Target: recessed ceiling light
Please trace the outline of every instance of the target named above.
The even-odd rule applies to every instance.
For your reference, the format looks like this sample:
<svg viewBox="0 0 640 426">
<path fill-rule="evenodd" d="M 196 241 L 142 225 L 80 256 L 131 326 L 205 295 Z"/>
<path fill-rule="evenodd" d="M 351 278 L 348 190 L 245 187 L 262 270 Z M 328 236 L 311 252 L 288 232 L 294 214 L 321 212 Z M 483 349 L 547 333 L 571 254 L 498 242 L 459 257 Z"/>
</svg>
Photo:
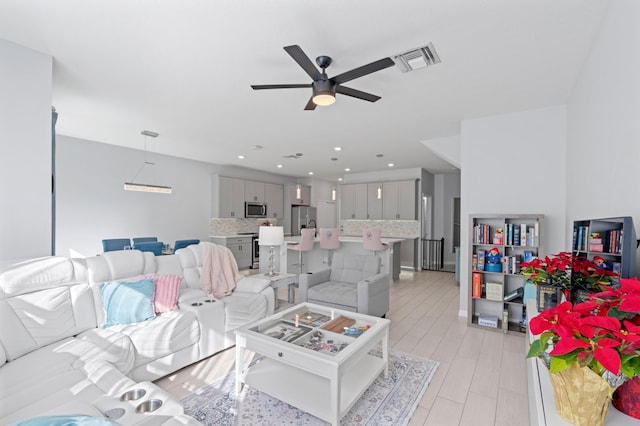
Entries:
<svg viewBox="0 0 640 426">
<path fill-rule="evenodd" d="M 347 172 L 348 172 L 352 169 L 348 168 L 343 169 Z"/>
<path fill-rule="evenodd" d="M 243 155 L 238 155 L 238 158 L 241 159 L 245 159 L 245 156 Z"/>
<path fill-rule="evenodd" d="M 283 168 L 283 165 L 281 164 L 277 164 L 277 168 Z"/>
<path fill-rule="evenodd" d="M 315 173 L 313 171 L 309 171 L 308 173 L 309 175 L 313 175 Z"/>
<path fill-rule="evenodd" d="M 341 147 L 337 146 L 333 148 L 335 149 L 333 150 L 337 151 L 341 151 L 342 149 Z"/>
<path fill-rule="evenodd" d="M 343 178 L 338 178 L 338 181 L 343 181 Z"/>
<path fill-rule="evenodd" d="M 394 167 L 395 164 L 393 163 L 388 163 L 388 167 Z"/>
</svg>

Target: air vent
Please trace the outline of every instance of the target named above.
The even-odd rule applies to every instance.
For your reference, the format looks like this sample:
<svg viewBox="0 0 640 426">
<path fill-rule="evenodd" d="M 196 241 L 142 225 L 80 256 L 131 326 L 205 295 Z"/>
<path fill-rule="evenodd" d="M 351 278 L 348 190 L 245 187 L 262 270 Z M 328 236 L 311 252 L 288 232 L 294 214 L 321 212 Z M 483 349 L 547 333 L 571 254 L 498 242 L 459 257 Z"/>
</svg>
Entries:
<svg viewBox="0 0 640 426">
<path fill-rule="evenodd" d="M 426 46 L 411 50 L 393 57 L 393 59 L 399 69 L 403 72 L 407 72 L 434 65 L 441 62 L 441 61 L 432 43 L 426 44 Z"/>
</svg>

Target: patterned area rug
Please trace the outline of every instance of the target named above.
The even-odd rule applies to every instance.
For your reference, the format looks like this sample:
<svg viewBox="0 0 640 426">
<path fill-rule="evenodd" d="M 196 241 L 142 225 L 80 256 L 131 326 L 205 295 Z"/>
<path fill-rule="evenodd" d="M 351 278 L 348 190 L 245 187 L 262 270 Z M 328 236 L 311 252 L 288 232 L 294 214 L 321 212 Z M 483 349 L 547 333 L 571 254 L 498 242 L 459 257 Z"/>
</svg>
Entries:
<svg viewBox="0 0 640 426">
<path fill-rule="evenodd" d="M 235 373 L 231 373 L 226 376 L 185 397 L 182 401 L 186 413 L 192 416 L 205 425 L 327 425 L 328 423 L 281 401 L 245 385 L 240 395 L 235 398 Z M 437 368 L 438 362 L 395 351 L 389 351 L 389 374 L 386 379 L 382 373 L 341 420 L 341 425 L 407 425 Z"/>
</svg>

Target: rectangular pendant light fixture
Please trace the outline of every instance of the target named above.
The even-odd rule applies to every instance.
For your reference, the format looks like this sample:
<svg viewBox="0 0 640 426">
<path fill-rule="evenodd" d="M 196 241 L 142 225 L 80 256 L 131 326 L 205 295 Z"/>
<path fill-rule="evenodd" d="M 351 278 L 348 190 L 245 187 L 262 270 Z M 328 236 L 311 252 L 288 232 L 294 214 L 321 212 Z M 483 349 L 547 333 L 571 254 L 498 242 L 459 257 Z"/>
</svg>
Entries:
<svg viewBox="0 0 640 426">
<path fill-rule="evenodd" d="M 126 182 L 124 184 L 124 189 L 130 191 L 137 191 L 146 192 L 161 193 L 172 194 L 172 188 L 167 186 L 162 186 L 147 184 L 142 184 Z"/>
<path fill-rule="evenodd" d="M 132 179 L 131 182 L 124 182 L 124 190 L 131 191 L 135 191 L 157 193 L 172 194 L 172 188 L 168 186 L 154 185 L 150 184 L 138 183 L 133 182 L 143 169 L 148 165 L 153 166 L 154 164 L 153 162 L 147 161 L 147 153 L 146 138 L 149 137 L 155 138 L 159 136 L 159 133 L 147 130 L 140 131 L 145 138 L 144 150 L 145 156 L 145 160 L 140 168 L 136 174 Z"/>
</svg>

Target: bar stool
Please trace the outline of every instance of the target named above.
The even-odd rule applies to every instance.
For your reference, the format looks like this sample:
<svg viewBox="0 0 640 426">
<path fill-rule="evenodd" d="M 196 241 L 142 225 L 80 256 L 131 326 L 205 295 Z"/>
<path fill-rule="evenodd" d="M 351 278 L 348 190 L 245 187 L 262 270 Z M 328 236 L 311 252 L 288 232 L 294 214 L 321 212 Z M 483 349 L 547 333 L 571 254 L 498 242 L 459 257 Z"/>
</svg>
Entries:
<svg viewBox="0 0 640 426">
<path fill-rule="evenodd" d="M 306 228 L 301 230 L 301 238 L 299 242 L 300 243 L 288 245 L 287 249 L 299 251 L 298 259 L 298 263 L 291 266 L 298 266 L 299 271 L 298 275 L 302 274 L 302 269 L 303 265 L 302 260 L 302 254 L 303 252 L 312 250 L 314 243 L 316 230 L 311 228 Z"/>
<path fill-rule="evenodd" d="M 326 249 L 328 253 L 328 259 L 327 261 L 328 265 L 331 265 L 331 260 L 332 250 L 338 249 L 340 247 L 339 234 L 339 228 L 320 228 L 319 230 L 320 240 L 319 244 L 321 249 Z"/>
<path fill-rule="evenodd" d="M 386 250 L 389 246 L 386 244 L 381 242 L 381 229 L 363 229 L 363 246 L 364 250 L 368 250 L 372 251 L 375 256 L 376 252 Z"/>
</svg>

